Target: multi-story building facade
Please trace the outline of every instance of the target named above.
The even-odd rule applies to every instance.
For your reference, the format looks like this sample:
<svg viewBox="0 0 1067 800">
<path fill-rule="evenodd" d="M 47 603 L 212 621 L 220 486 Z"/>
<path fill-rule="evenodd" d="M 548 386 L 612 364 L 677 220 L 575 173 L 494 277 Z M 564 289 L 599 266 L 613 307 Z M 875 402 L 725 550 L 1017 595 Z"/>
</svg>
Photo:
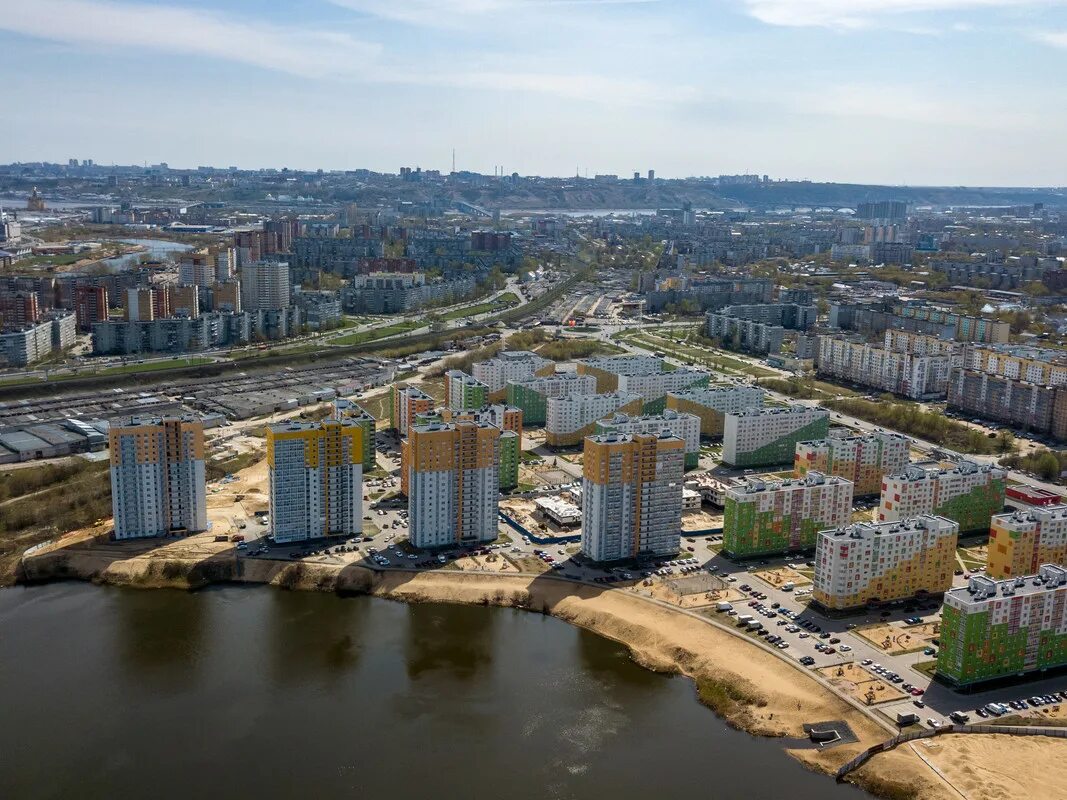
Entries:
<svg viewBox="0 0 1067 800">
<path fill-rule="evenodd" d="M 829 412 L 824 409 L 795 405 L 786 407 L 751 409 L 725 415 L 723 463 L 736 467 L 746 468 L 769 466 L 794 462 L 796 443 L 810 440 L 827 438 L 829 430 Z"/>
<path fill-rule="evenodd" d="M 668 393 L 665 403 L 667 409 L 696 416 L 700 421 L 702 436 L 719 437 L 723 436 L 726 414 L 763 408 L 765 393 L 761 388 L 744 385 L 713 385 L 711 386 Z"/>
<path fill-rule="evenodd" d="M 468 374 L 460 370 L 449 370 L 444 374 L 445 406 L 456 411 L 471 409 L 477 409 L 487 404 L 489 395 L 488 388 L 485 384 Z"/>
<path fill-rule="evenodd" d="M 291 302 L 290 268 L 288 262 L 256 261 L 242 265 L 240 283 L 242 295 L 241 301 L 243 309 L 249 311 L 267 310 L 274 311 L 288 308 Z"/>
<path fill-rule="evenodd" d="M 270 534 L 276 542 L 283 543 L 333 537 L 347 537 L 362 533 L 362 467 L 364 455 L 364 427 L 354 419 L 342 418 L 313 423 L 285 422 L 267 427 L 267 455 L 269 483 Z"/>
<path fill-rule="evenodd" d="M 111 491 L 116 540 L 167 535 L 173 533 L 207 530 L 206 481 L 203 426 L 198 417 L 181 417 L 133 418 L 123 424 L 113 424 L 109 429 Z"/>
<path fill-rule="evenodd" d="M 853 490 L 851 482 L 837 477 L 827 477 L 811 471 L 804 478 L 773 482 L 750 479 L 740 486 L 728 487 L 725 492 L 723 535 L 723 549 L 729 556 L 742 557 L 807 550 L 815 547 L 818 531 L 848 524 L 851 517 Z"/>
<path fill-rule="evenodd" d="M 523 413 L 523 423 L 528 426 L 540 426 L 546 423 L 548 398 L 576 395 L 590 395 L 596 392 L 596 378 L 590 375 L 578 375 L 574 373 L 554 373 L 553 375 L 518 381 L 511 381 L 507 383 L 505 395 L 507 404 L 521 409 Z"/>
<path fill-rule="evenodd" d="M 362 449 L 361 458 L 362 468 L 364 473 L 374 470 L 376 466 L 375 445 L 376 420 L 366 409 L 352 401 L 343 398 L 335 400 L 332 418 L 336 420 L 350 420 L 362 428 L 361 443 Z"/>
<path fill-rule="evenodd" d="M 945 596 L 940 633 L 940 648 L 937 660 L 937 677 L 957 686 L 966 686 L 1000 678 L 1038 673 L 1067 664 L 1067 570 L 1057 565 L 1043 564 L 1035 574 L 998 581 L 983 575 L 972 576 L 967 586 L 951 590 Z"/>
<path fill-rule="evenodd" d="M 78 286 L 75 290 L 75 312 L 77 328 L 82 332 L 90 332 L 93 323 L 107 321 L 109 312 L 109 300 L 108 291 L 105 286 Z"/>
<path fill-rule="evenodd" d="M 1059 440 L 1067 439 L 1067 386 L 1054 386 L 1046 384 L 1037 384 L 969 369 L 952 369 L 948 384 L 947 399 L 949 407 L 968 414 L 1038 433 L 1050 435 Z"/>
<path fill-rule="evenodd" d="M 456 411 L 445 409 L 443 413 L 443 422 L 471 421 L 493 425 L 501 430 L 498 470 L 500 491 L 510 491 L 518 486 L 518 467 L 521 460 L 521 444 L 523 429 L 523 416 L 520 408 L 498 404 L 494 404 L 475 409 Z"/>
<path fill-rule="evenodd" d="M 759 353 L 776 353 L 780 352 L 786 329 L 806 331 L 814 326 L 817 319 L 817 310 L 814 305 L 770 304 L 729 306 L 719 311 L 709 312 L 706 316 L 706 333 L 709 338 L 721 340 L 726 348 L 743 350 Z"/>
<path fill-rule="evenodd" d="M 842 336 L 818 336 L 817 372 L 821 376 L 884 391 L 919 400 L 936 399 L 946 394 L 950 369 L 962 356 L 949 354 L 921 355 L 896 351 L 886 347 L 873 345 L 861 339 Z M 887 339 L 893 335 L 887 332 Z"/>
<path fill-rule="evenodd" d="M 991 519 L 987 557 L 986 575 L 994 579 L 1014 578 L 1018 576 L 1035 574 L 1042 563 L 1067 564 L 1067 505 L 1052 505 L 1043 507 L 1033 507 L 1027 510 L 995 515 Z"/>
<path fill-rule="evenodd" d="M 941 330 L 924 329 L 928 332 L 938 335 L 945 333 L 950 338 L 963 342 L 1007 343 L 1010 339 L 1010 323 L 985 317 L 973 317 L 960 315 L 944 310 L 922 305 L 900 305 L 893 310 L 903 322 L 911 321 L 924 322 L 932 326 L 939 326 Z"/>
<path fill-rule="evenodd" d="M 458 301 L 474 292 L 477 283 L 472 277 L 459 277 L 449 280 L 428 281 L 424 273 L 374 273 L 367 275 L 354 275 L 343 293 L 344 307 L 350 311 L 384 314 L 412 311 L 432 303 Z"/>
<path fill-rule="evenodd" d="M 586 359 L 577 362 L 576 367 L 578 375 L 590 375 L 596 378 L 597 393 L 623 392 L 640 395 L 645 405 L 645 413 L 660 413 L 665 407 L 666 395 L 670 392 L 678 392 L 693 387 L 706 386 L 710 377 L 706 372 L 683 368 L 668 370 L 663 359 L 658 357 L 637 355 L 621 355 Z"/>
<path fill-rule="evenodd" d="M 885 475 L 900 473 L 909 463 L 909 442 L 906 436 L 896 433 L 879 431 L 868 434 L 849 436 L 832 436 L 822 440 L 799 442 L 796 446 L 794 462 L 794 473 L 800 478 L 810 471 L 846 478 L 854 484 L 854 493 L 856 497 L 879 494 Z"/>
<path fill-rule="evenodd" d="M 474 364 L 472 368 L 473 377 L 485 384 L 488 389 L 490 402 L 498 402 L 505 399 L 508 382 L 517 383 L 539 377 L 550 377 L 555 371 L 555 363 L 532 352 L 520 351 L 502 351 L 489 360 Z"/>
<path fill-rule="evenodd" d="M 570 395 L 562 397 L 549 397 L 546 402 L 545 443 L 552 447 L 565 447 L 579 444 L 595 431 L 597 421 L 618 412 L 633 415 L 640 415 L 642 411 L 642 400 L 639 395 L 615 392 L 603 394 L 581 395 Z"/>
<path fill-rule="evenodd" d="M 962 367 L 983 373 L 1039 385 L 1054 387 L 1067 385 L 1067 355 L 1063 351 L 1019 345 L 967 345 L 964 350 Z"/>
<path fill-rule="evenodd" d="M 658 435 L 607 433 L 586 438 L 584 446 L 582 504 L 582 552 L 593 561 L 608 562 L 648 555 L 662 556 L 678 552 L 680 543 L 684 458 L 684 441 L 665 432 Z"/>
<path fill-rule="evenodd" d="M 409 436 L 408 484 L 410 540 L 415 547 L 432 548 L 488 542 L 498 537 L 498 525 L 500 429 L 485 423 L 461 421 L 454 423 L 436 423 L 412 426 Z"/>
<path fill-rule="evenodd" d="M 178 270 L 178 284 L 187 285 L 208 286 L 216 282 L 216 257 L 205 248 L 184 252 L 179 255 Z"/>
<path fill-rule="evenodd" d="M 816 547 L 813 600 L 828 610 L 844 610 L 944 593 L 951 588 L 956 561 L 956 550 L 959 528 L 958 523 L 943 517 L 925 515 L 896 522 L 879 523 L 865 522 L 819 532 Z"/>
<path fill-rule="evenodd" d="M 599 420 L 595 424 L 595 433 L 599 435 L 613 433 L 624 435 L 640 434 L 657 436 L 665 432 L 683 440 L 685 444 L 684 452 L 685 468 L 690 469 L 699 466 L 700 444 L 700 421 L 695 415 L 676 412 L 668 409 L 661 414 L 653 415 L 631 416 L 621 413 Z"/>
<path fill-rule="evenodd" d="M 876 517 L 879 522 L 895 521 L 927 514 L 943 516 L 958 522 L 962 533 L 989 530 L 992 515 L 1002 512 L 1004 507 L 1006 487 L 1006 471 L 1000 468 L 962 460 L 955 468 L 945 469 L 934 466 L 912 465 L 900 473 L 886 476 L 883 481 L 880 503 Z"/>
<path fill-rule="evenodd" d="M 434 407 L 434 399 L 417 387 L 394 385 L 389 392 L 390 401 L 389 414 L 390 428 L 400 436 L 406 436 L 411 425 L 415 424 L 416 415 L 431 412 Z"/>
</svg>

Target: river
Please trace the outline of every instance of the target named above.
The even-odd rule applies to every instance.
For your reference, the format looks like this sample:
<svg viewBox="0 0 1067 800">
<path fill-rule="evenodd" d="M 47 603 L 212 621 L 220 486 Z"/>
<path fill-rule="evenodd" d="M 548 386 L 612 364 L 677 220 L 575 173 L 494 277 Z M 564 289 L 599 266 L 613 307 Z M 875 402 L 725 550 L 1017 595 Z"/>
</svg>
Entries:
<svg viewBox="0 0 1067 800">
<path fill-rule="evenodd" d="M 732 730 L 696 701 L 690 681 L 651 673 L 630 662 L 624 647 L 547 616 L 509 609 L 435 605 L 405 605 L 377 599 L 222 586 L 193 593 L 124 590 L 71 583 L 0 591 L 0 686 L 3 690 L 3 723 L 0 727 L 0 798 L 289 798 L 348 797 L 423 800 L 426 796 L 515 800 L 680 797 L 821 799 L 868 797 L 861 791 L 807 771 L 781 752 L 781 745 Z"/>
<path fill-rule="evenodd" d="M 110 272 L 119 272 L 124 271 L 137 264 L 142 257 L 146 256 L 152 260 L 166 260 L 171 258 L 177 253 L 192 249 L 192 245 L 180 242 L 161 239 L 124 238 L 116 240 L 128 244 L 139 245 L 148 249 L 107 259 L 101 262 L 107 266 Z"/>
</svg>

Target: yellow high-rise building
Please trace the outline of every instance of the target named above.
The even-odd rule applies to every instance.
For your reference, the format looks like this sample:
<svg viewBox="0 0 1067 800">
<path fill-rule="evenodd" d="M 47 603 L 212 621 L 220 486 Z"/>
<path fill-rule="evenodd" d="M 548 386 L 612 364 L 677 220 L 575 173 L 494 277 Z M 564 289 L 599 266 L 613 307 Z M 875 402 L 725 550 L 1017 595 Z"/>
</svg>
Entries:
<svg viewBox="0 0 1067 800">
<path fill-rule="evenodd" d="M 287 422 L 269 426 L 267 430 L 267 455 L 269 475 L 270 532 L 276 542 L 291 542 L 335 536 L 345 537 L 360 534 L 362 530 L 362 472 L 364 427 L 353 419 L 342 418 L 313 423 Z"/>
<path fill-rule="evenodd" d="M 1063 564 L 1067 559 L 1067 505 L 1056 505 L 997 515 L 991 517 L 986 574 L 994 580 L 1035 574 L 1043 563 Z"/>
</svg>

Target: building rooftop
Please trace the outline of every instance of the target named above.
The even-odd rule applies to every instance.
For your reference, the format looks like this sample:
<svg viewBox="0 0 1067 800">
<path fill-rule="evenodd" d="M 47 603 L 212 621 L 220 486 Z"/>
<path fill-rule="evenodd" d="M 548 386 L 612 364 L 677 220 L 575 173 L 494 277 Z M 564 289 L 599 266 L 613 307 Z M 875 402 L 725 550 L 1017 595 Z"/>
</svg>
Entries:
<svg viewBox="0 0 1067 800">
<path fill-rule="evenodd" d="M 1005 525 L 1027 523 L 1032 523 L 1067 519 L 1067 505 L 1062 504 L 1025 510 L 1017 510 L 1009 513 L 996 515 L 992 517 Z"/>
<path fill-rule="evenodd" d="M 822 485 L 832 485 L 847 484 L 851 486 L 852 482 L 838 476 L 828 476 L 816 471 L 810 471 L 800 478 L 794 478 L 777 481 L 767 481 L 757 478 L 748 478 L 740 485 L 730 489 L 745 494 L 756 494 L 766 491 L 770 492 L 784 490 L 789 490 Z"/>
<path fill-rule="evenodd" d="M 921 530 L 945 531 L 951 528 L 958 533 L 959 524 L 944 517 L 927 514 L 894 522 L 861 522 L 839 528 L 824 530 L 820 532 L 820 536 L 832 538 L 868 539 L 881 536 Z"/>
<path fill-rule="evenodd" d="M 1060 588 L 1067 585 L 1067 569 L 1057 565 L 1045 564 L 1040 566 L 1037 575 L 1023 576 L 996 581 L 984 575 L 976 575 L 971 577 L 966 587 L 955 588 L 946 593 L 946 600 L 962 606 L 977 606 L 998 598 L 1018 596 L 1033 596 Z"/>
<path fill-rule="evenodd" d="M 727 414 L 728 417 L 741 417 L 780 416 L 796 414 L 803 414 L 811 412 L 821 412 L 829 416 L 829 411 L 820 407 L 811 407 L 800 405 L 791 405 L 783 407 L 768 407 L 745 409 L 738 412 L 732 412 Z"/>
</svg>

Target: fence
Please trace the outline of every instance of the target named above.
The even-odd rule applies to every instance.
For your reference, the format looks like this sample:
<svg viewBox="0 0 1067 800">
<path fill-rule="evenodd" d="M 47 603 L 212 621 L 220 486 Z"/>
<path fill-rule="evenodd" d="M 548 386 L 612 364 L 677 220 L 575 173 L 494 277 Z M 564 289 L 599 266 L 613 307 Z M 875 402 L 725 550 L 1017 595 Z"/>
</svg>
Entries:
<svg viewBox="0 0 1067 800">
<path fill-rule="evenodd" d="M 934 729 L 928 729 L 899 735 L 879 744 L 873 746 L 859 754 L 840 768 L 836 775 L 837 782 L 842 782 L 846 776 L 863 765 L 876 754 L 889 751 L 907 742 L 951 734 L 1001 734 L 1021 736 L 1047 736 L 1059 738 L 1067 738 L 1067 728 L 1030 727 L 985 725 L 949 725 Z"/>
</svg>

